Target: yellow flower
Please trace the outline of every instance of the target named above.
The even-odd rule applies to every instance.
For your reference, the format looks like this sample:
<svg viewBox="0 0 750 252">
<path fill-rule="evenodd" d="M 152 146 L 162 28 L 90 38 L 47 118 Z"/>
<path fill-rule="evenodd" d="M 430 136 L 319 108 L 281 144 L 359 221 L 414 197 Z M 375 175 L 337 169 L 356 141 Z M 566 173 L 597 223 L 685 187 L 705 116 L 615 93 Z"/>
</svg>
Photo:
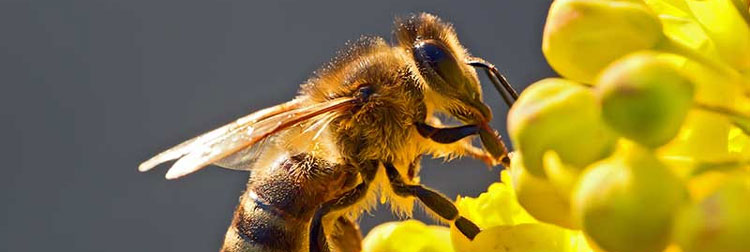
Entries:
<svg viewBox="0 0 750 252">
<path fill-rule="evenodd" d="M 400 222 L 390 222 L 382 224 L 372 229 L 363 241 L 363 252 L 452 252 L 454 251 L 450 241 L 450 232 L 448 228 L 443 226 L 428 225 L 416 220 L 408 220 Z"/>
<path fill-rule="evenodd" d="M 522 208 L 517 199 L 511 183 L 511 177 L 508 171 L 502 171 L 501 176 L 502 183 L 493 183 L 487 191 L 476 198 L 466 197 L 459 197 L 457 203 L 460 213 L 476 223 L 484 230 L 478 234 L 472 242 L 467 239 L 454 227 L 451 228 L 451 236 L 456 252 L 471 251 L 504 252 L 508 251 L 593 251 L 588 246 L 581 232 L 563 228 L 550 224 L 538 222 Z"/>
<path fill-rule="evenodd" d="M 643 4 L 636 1 L 601 1 L 579 0 L 557 0 L 551 5 L 544 30 L 542 45 L 542 50 L 550 66 L 562 76 L 577 81 L 590 84 L 594 81 L 597 74 L 611 62 L 631 52 L 653 48 L 662 40 L 662 28 L 656 15 Z"/>
<path fill-rule="evenodd" d="M 593 251 L 604 252 L 594 241 L 613 252 L 638 251 L 748 251 L 748 235 L 750 231 L 750 212 L 745 207 L 750 190 L 750 14 L 748 0 L 557 0 L 552 3 L 544 30 L 542 50 L 550 65 L 563 77 L 539 81 L 524 92 L 509 113 L 508 128 L 515 148 L 510 170 L 501 172 L 501 182 L 494 183 L 478 197 L 458 197 L 456 203 L 461 215 L 475 222 L 482 230 L 471 242 L 454 227 L 429 226 L 416 221 L 386 223 L 372 230 L 365 240 L 365 251 L 458 251 Z M 602 113 L 602 100 L 593 99 L 597 88 L 576 83 L 592 84 L 610 65 L 628 55 L 646 55 L 667 65 L 673 72 L 657 71 L 643 65 L 660 94 L 647 101 L 662 104 L 661 109 L 676 105 L 676 97 L 683 103 L 678 118 L 669 118 L 668 136 L 651 142 L 635 137 L 659 129 L 655 118 L 646 118 L 657 108 L 641 106 L 643 101 L 623 103 L 617 109 Z M 675 97 L 679 87 L 661 85 L 674 71 L 693 84 L 694 94 Z M 638 140 L 627 145 L 638 152 L 610 152 L 615 142 L 623 143 L 624 135 Z M 627 99 L 633 92 L 633 87 L 619 85 L 610 90 Z M 621 75 L 633 81 L 644 81 L 644 76 L 631 73 Z M 583 228 L 583 232 L 562 227 Z"/>
</svg>

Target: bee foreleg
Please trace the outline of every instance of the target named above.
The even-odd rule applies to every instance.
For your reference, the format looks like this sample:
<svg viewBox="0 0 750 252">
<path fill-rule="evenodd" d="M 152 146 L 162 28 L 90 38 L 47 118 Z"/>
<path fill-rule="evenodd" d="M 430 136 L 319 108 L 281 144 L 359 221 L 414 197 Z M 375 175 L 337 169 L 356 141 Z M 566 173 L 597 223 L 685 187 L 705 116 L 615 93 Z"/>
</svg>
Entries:
<svg viewBox="0 0 750 252">
<path fill-rule="evenodd" d="M 323 204 L 316 212 L 311 224 L 310 239 L 310 251 L 326 252 L 330 250 L 327 241 L 322 221 L 325 216 L 332 211 L 344 208 L 352 205 L 358 202 L 366 196 L 370 185 L 376 174 L 379 163 L 376 161 L 370 161 L 360 165 L 360 173 L 362 180 L 362 182 L 352 189 L 344 193 L 339 197 Z"/>
<path fill-rule="evenodd" d="M 475 147 L 468 141 L 458 142 L 461 140 L 469 136 L 479 134 L 480 128 L 478 125 L 468 125 L 453 127 L 442 128 L 439 126 L 432 126 L 425 123 L 414 123 L 418 131 L 423 137 L 428 138 L 436 142 L 444 144 L 455 144 L 460 147 L 446 147 L 444 153 L 454 152 L 456 149 L 460 149 L 464 153 L 474 158 L 482 161 L 491 167 L 495 166 L 502 163 L 485 150 Z M 432 117 L 427 119 L 434 125 L 442 125 L 437 117 Z"/>
<path fill-rule="evenodd" d="M 425 123 L 414 123 L 418 131 L 423 137 L 428 138 L 436 142 L 441 143 L 453 143 L 462 139 L 468 136 L 474 135 L 479 133 L 479 127 L 476 125 L 467 125 L 455 127 L 445 128 L 437 128 L 429 125 Z"/>
<path fill-rule="evenodd" d="M 405 183 L 398 171 L 391 163 L 384 164 L 389 181 L 395 194 L 405 197 L 413 196 L 418 198 L 425 206 L 442 218 L 449 221 L 453 221 L 459 231 L 460 231 L 467 237 L 472 240 L 480 231 L 479 227 L 469 220 L 459 215 L 458 209 L 448 198 L 433 190 L 420 185 L 410 185 Z"/>
</svg>

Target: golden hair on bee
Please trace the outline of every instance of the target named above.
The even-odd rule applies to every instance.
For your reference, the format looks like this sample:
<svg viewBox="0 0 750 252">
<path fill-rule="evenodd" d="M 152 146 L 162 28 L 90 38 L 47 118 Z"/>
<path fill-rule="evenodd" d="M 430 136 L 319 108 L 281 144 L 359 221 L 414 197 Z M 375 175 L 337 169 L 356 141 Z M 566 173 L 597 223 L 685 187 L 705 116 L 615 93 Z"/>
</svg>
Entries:
<svg viewBox="0 0 750 252">
<path fill-rule="evenodd" d="M 178 160 L 167 173 L 167 179 L 179 178 L 211 164 L 231 169 L 253 171 L 225 238 L 224 251 L 360 251 L 361 236 L 354 220 L 380 202 L 388 202 L 396 214 L 410 216 L 416 200 L 438 220 L 455 225 L 466 237 L 473 239 L 480 230 L 475 224 L 460 215 L 450 199 L 419 183 L 420 161 L 423 155 L 450 158 L 468 155 L 491 165 L 508 164 L 507 151 L 497 132 L 490 128 L 491 110 L 482 99 L 481 87 L 474 66 L 484 69 L 508 103 L 507 92 L 512 97 L 515 92 L 494 67 L 480 58 L 471 56 L 459 42 L 452 26 L 433 15 L 423 13 L 396 20 L 394 31 L 397 42 L 392 46 L 379 37 L 363 37 L 353 42 L 303 84 L 294 100 L 256 112 L 164 151 L 140 165 L 139 170 L 146 171 L 165 161 Z M 451 127 L 443 125 L 437 117 L 440 113 L 453 117 L 466 125 Z M 473 146 L 470 139 L 479 135 L 483 148 Z"/>
</svg>

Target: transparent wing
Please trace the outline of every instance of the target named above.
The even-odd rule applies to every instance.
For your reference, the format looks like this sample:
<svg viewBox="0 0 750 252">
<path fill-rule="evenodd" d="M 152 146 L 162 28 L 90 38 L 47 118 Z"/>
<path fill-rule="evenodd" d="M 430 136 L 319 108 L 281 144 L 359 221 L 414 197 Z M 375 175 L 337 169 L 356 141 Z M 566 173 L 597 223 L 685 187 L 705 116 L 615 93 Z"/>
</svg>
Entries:
<svg viewBox="0 0 750 252">
<path fill-rule="evenodd" d="M 263 154 L 268 144 L 273 141 L 274 136 L 270 136 L 250 146 L 246 147 L 215 162 L 213 164 L 227 169 L 248 171 L 252 169 L 253 165 L 258 158 Z"/>
<path fill-rule="evenodd" d="M 234 122 L 183 143 L 156 156 L 140 165 L 139 170 L 146 171 L 161 163 L 174 159 L 178 159 L 166 174 L 166 179 L 175 179 L 196 171 L 210 164 L 221 160 L 234 154 L 245 150 L 252 152 L 251 146 L 273 134 L 307 120 L 323 114 L 340 111 L 349 108 L 355 99 L 347 97 L 339 98 L 310 106 L 300 107 L 298 103 L 292 102 L 263 110 L 239 119 Z M 238 163 L 252 161 L 250 160 L 238 161 L 228 160 L 224 162 L 218 162 L 231 168 Z"/>
<path fill-rule="evenodd" d="M 301 105 L 299 100 L 294 100 L 289 102 L 268 108 L 249 114 L 221 127 L 200 135 L 177 145 L 156 155 L 150 159 L 140 164 L 138 169 L 142 172 L 147 171 L 162 163 L 179 158 L 212 141 L 225 136 L 242 128 L 257 122 L 268 117 L 297 108 Z"/>
<path fill-rule="evenodd" d="M 281 132 L 267 137 L 254 144 L 244 148 L 236 152 L 213 163 L 213 164 L 224 168 L 236 170 L 251 171 L 255 166 L 257 159 L 266 153 L 269 145 L 276 145 L 278 136 Z M 305 137 L 309 138 L 309 141 L 314 141 L 325 131 L 327 127 L 336 117 L 334 113 L 324 113 L 308 120 L 307 122 L 299 124 L 301 131 L 296 133 L 294 136 L 285 137 L 281 144 L 286 144 L 297 140 L 292 140 L 288 137 L 294 138 Z"/>
</svg>

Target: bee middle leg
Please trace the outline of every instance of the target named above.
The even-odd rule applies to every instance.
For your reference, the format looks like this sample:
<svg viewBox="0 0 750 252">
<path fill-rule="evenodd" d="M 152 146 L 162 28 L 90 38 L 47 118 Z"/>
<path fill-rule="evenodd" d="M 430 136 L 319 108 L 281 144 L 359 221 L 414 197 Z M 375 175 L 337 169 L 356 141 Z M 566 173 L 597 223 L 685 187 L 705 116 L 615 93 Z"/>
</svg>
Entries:
<svg viewBox="0 0 750 252">
<path fill-rule="evenodd" d="M 326 202 L 317 210 L 310 227 L 310 240 L 309 247 L 311 252 L 326 252 L 330 251 L 323 225 L 323 218 L 332 211 L 348 207 L 358 202 L 366 196 L 370 185 L 376 174 L 379 162 L 373 160 L 360 165 L 360 173 L 362 180 L 362 182 L 352 189 L 342 194 L 339 198 Z"/>
<path fill-rule="evenodd" d="M 464 217 L 460 216 L 457 208 L 451 200 L 439 193 L 420 184 L 415 185 L 405 184 L 398 170 L 391 163 L 384 163 L 386 172 L 392 188 L 395 194 L 404 197 L 416 197 L 428 208 L 445 220 L 451 221 L 456 225 L 457 229 L 463 233 L 467 237 L 472 240 L 480 232 L 480 228 L 472 222 Z"/>
</svg>

